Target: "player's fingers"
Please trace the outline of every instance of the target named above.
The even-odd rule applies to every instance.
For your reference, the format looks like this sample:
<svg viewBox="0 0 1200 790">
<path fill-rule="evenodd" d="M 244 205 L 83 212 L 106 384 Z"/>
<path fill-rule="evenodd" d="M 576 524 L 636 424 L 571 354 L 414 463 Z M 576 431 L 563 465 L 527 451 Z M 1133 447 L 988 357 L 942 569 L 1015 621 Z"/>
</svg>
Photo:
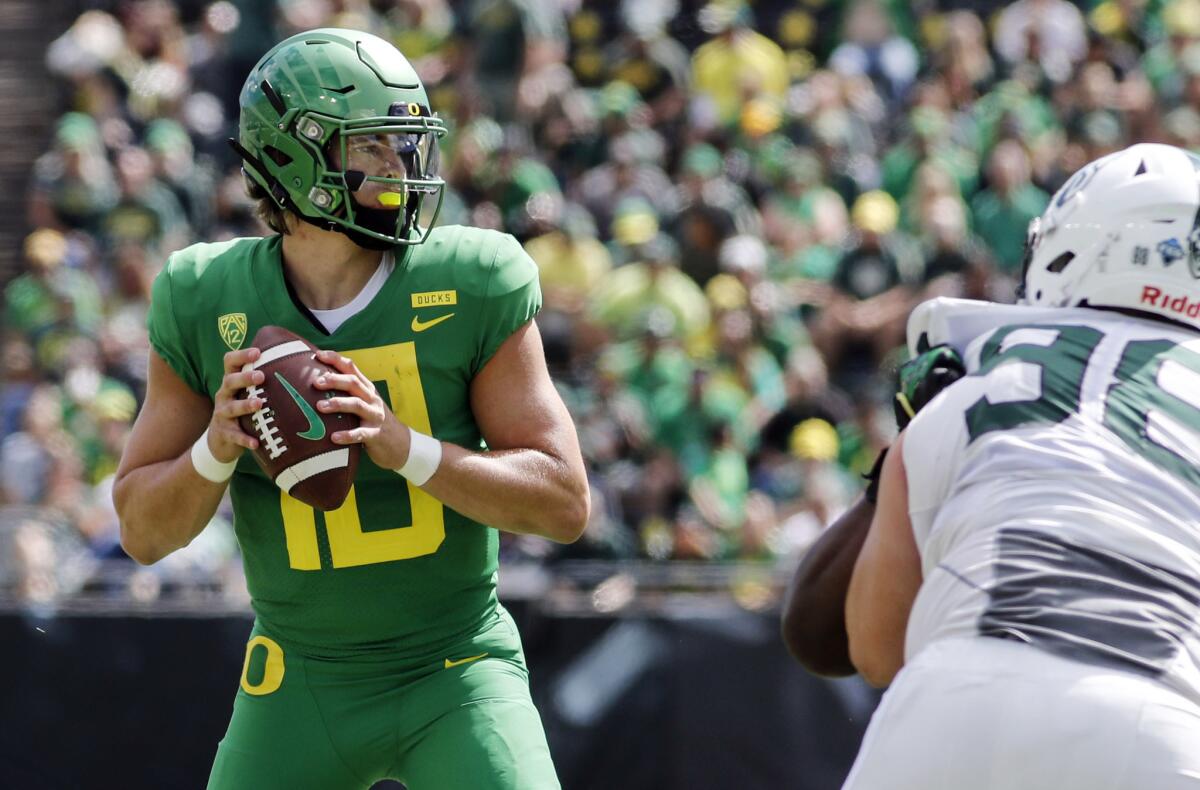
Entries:
<svg viewBox="0 0 1200 790">
<path fill-rule="evenodd" d="M 220 438 L 224 441 L 232 445 L 243 448 L 252 450 L 257 448 L 258 444 L 257 438 L 245 433 L 236 427 L 237 423 L 228 423 L 219 433 Z"/>
<path fill-rule="evenodd" d="M 355 369 L 354 363 L 350 358 L 333 351 L 327 350 L 321 350 L 317 352 L 317 358 L 321 361 L 334 367 L 341 372 L 347 374 L 351 374 Z"/>
<path fill-rule="evenodd" d="M 351 386 L 359 382 L 353 375 L 345 373 L 334 373 L 326 372 L 319 375 L 314 381 L 314 385 L 317 389 L 328 390 L 339 390 L 348 391 Z"/>
<path fill-rule="evenodd" d="M 220 418 L 235 420 L 240 417 L 251 414 L 262 407 L 264 401 L 260 398 L 248 398 L 240 399 L 234 398 L 223 402 L 213 410 Z"/>
<path fill-rule="evenodd" d="M 326 350 L 318 352 L 317 358 L 333 366 L 343 374 L 355 377 L 366 391 L 373 391 L 374 387 L 369 378 L 359 370 L 353 360 L 336 352 Z"/>
<path fill-rule="evenodd" d="M 375 413 L 368 404 L 358 397 L 334 397 L 321 400 L 316 407 L 323 412 L 332 413 L 338 412 L 355 414 L 361 417 L 374 417 Z"/>
<path fill-rule="evenodd" d="M 214 414 L 214 418 L 209 427 L 209 437 L 214 456 L 221 458 L 228 456 L 233 449 L 235 458 L 240 448 L 255 449 L 259 443 L 256 438 L 243 432 L 235 420 L 225 420 Z"/>
<path fill-rule="evenodd" d="M 370 429 L 361 426 L 354 429 L 334 432 L 331 436 L 332 441 L 336 444 L 345 444 L 362 443 L 369 437 Z"/>
<path fill-rule="evenodd" d="M 226 396 L 231 397 L 238 392 L 252 385 L 262 384 L 265 380 L 265 374 L 260 370 L 239 370 L 227 373 L 223 378 L 221 386 L 217 393 L 219 397 Z"/>
<path fill-rule="evenodd" d="M 363 381 L 351 374 L 341 373 L 325 373 L 314 380 L 314 386 L 320 390 L 339 390 L 363 398 L 372 398 L 374 388 L 368 389 L 363 385 Z"/>
<path fill-rule="evenodd" d="M 260 350 L 254 347 L 235 350 L 226 353 L 223 358 L 224 366 L 224 371 L 228 373 L 239 370 L 245 365 L 255 361 L 259 358 L 261 354 Z"/>
</svg>

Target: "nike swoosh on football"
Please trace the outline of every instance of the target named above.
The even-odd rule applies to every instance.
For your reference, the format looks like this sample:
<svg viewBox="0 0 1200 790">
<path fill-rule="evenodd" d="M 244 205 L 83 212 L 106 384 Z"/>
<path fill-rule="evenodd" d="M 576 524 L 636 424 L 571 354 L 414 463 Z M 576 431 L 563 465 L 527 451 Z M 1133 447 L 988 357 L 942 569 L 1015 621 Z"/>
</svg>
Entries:
<svg viewBox="0 0 1200 790">
<path fill-rule="evenodd" d="M 474 656 L 457 660 L 452 660 L 448 658 L 444 660 L 444 668 L 447 669 L 464 664 L 476 661 L 490 655 L 486 652 L 481 654 Z"/>
<path fill-rule="evenodd" d="M 412 320 L 411 329 L 415 332 L 421 332 L 453 317 L 456 313 L 450 313 L 436 318 L 427 322 L 423 322 L 415 315 Z"/>
<path fill-rule="evenodd" d="M 314 441 L 324 438 L 326 431 L 324 424 L 319 415 L 310 404 L 304 400 L 290 383 L 277 370 L 274 375 L 283 385 L 302 412 L 309 424 L 308 430 L 297 435 L 301 438 Z"/>
</svg>

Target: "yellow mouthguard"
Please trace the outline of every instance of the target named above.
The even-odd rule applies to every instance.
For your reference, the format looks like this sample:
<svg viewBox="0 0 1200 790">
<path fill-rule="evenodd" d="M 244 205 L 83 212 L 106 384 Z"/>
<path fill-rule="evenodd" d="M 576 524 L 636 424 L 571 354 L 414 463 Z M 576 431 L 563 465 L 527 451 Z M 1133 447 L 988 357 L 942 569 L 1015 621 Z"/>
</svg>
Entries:
<svg viewBox="0 0 1200 790">
<path fill-rule="evenodd" d="M 405 199 L 404 194 L 395 192 L 386 192 L 379 195 L 378 199 L 380 204 L 386 207 L 399 207 L 404 205 Z"/>
</svg>

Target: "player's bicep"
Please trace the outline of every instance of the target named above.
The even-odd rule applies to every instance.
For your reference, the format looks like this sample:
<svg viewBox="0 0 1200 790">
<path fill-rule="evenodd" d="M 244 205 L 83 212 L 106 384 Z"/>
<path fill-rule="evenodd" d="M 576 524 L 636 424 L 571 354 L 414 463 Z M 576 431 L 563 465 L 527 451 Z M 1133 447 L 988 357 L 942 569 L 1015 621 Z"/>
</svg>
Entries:
<svg viewBox="0 0 1200 790">
<path fill-rule="evenodd" d="M 152 464 L 178 457 L 202 434 L 212 415 L 212 402 L 192 389 L 154 349 L 149 351 L 149 363 L 146 397 L 137 417 L 130 437 L 124 450 L 116 476 L 118 481 L 130 471 Z"/>
<path fill-rule="evenodd" d="M 472 381 L 470 393 L 472 409 L 483 436 L 490 450 L 527 449 L 540 450 L 563 460 L 579 456 L 578 442 L 570 416 L 550 377 L 546 367 L 540 334 L 534 321 L 530 320 L 508 337 Z"/>
<path fill-rule="evenodd" d="M 870 529 L 854 569 L 846 602 L 846 623 L 852 663 L 868 681 L 877 686 L 887 685 L 903 665 L 905 633 L 911 608 L 922 581 L 921 561 L 908 514 L 908 493 L 903 448 L 905 435 L 901 434 L 890 450 L 882 471 L 878 502 Z"/>
</svg>

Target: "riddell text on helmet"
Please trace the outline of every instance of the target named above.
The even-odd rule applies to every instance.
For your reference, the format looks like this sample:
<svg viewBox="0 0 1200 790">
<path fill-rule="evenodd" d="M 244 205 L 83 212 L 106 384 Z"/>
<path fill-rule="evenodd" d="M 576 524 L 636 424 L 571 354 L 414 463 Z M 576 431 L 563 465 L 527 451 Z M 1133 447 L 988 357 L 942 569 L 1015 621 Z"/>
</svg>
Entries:
<svg viewBox="0 0 1200 790">
<path fill-rule="evenodd" d="M 1143 286 L 1141 298 L 1142 303 L 1164 309 L 1192 318 L 1200 317 L 1200 300 L 1192 302 L 1186 295 L 1171 296 L 1171 294 L 1165 293 L 1160 288 L 1152 286 Z"/>
</svg>

